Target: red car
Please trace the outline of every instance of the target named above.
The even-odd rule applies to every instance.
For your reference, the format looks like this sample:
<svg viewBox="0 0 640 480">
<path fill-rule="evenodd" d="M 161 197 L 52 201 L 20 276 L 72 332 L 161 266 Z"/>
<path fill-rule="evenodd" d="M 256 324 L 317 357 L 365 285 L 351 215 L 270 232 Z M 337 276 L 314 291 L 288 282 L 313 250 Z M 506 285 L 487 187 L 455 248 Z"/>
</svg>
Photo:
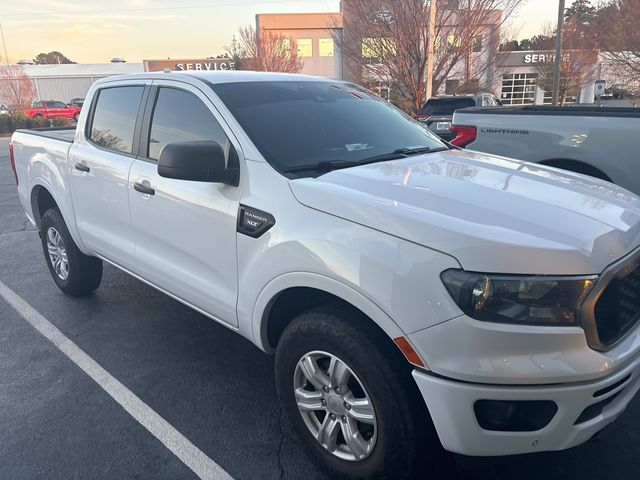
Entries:
<svg viewBox="0 0 640 480">
<path fill-rule="evenodd" d="M 81 110 L 81 108 L 76 106 L 69 106 L 63 102 L 57 101 L 35 101 L 31 108 L 26 111 L 26 115 L 31 119 L 38 116 L 42 117 L 46 119 L 59 118 L 57 117 L 71 118 L 77 121 Z"/>
</svg>

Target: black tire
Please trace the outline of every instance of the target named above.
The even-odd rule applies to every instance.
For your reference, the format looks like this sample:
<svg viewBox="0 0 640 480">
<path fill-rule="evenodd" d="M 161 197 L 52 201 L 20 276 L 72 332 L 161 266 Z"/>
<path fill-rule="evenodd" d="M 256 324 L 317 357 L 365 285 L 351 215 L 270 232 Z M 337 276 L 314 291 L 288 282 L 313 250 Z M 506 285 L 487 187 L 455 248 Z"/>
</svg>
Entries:
<svg viewBox="0 0 640 480">
<path fill-rule="evenodd" d="M 65 294 L 76 297 L 88 296 L 99 287 L 102 279 L 103 264 L 100 259 L 84 255 L 78 248 L 71 236 L 60 212 L 56 209 L 49 209 L 44 214 L 41 221 L 41 240 L 43 251 L 50 273 L 55 283 Z M 68 267 L 66 279 L 57 273 L 48 251 L 47 240 L 50 229 L 58 233 L 66 253 Z"/>
<path fill-rule="evenodd" d="M 314 309 L 300 315 L 285 329 L 278 344 L 275 361 L 277 390 L 282 405 L 296 433 L 319 466 L 337 478 L 423 478 L 440 479 L 450 464 L 450 457 L 442 449 L 423 401 L 410 375 L 411 368 L 395 347 L 371 332 L 371 328 L 358 312 L 350 311 L 340 306 L 328 306 Z M 375 412 L 377 434 L 376 443 L 368 457 L 358 461 L 340 459 L 331 453 L 318 442 L 309 429 L 298 408 L 294 392 L 294 377 L 297 364 L 302 357 L 313 351 L 322 351 L 334 355 L 347 364 L 360 381 L 371 401 Z"/>
</svg>

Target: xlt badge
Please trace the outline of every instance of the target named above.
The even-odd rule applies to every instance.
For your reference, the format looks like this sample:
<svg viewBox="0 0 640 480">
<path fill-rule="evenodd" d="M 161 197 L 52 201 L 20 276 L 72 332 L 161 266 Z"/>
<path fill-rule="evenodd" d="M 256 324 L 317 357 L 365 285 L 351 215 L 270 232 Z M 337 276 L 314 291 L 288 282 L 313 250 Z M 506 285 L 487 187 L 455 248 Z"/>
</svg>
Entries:
<svg viewBox="0 0 640 480">
<path fill-rule="evenodd" d="M 256 239 L 261 236 L 271 228 L 275 223 L 275 218 L 269 213 L 241 204 L 239 208 L 237 230 L 238 232 Z"/>
</svg>

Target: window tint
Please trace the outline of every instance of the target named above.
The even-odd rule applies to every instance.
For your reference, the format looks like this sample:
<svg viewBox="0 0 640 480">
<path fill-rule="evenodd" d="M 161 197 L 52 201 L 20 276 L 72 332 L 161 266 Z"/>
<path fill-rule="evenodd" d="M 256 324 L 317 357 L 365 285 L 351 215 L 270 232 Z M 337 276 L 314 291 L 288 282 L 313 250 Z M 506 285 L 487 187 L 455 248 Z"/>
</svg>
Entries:
<svg viewBox="0 0 640 480">
<path fill-rule="evenodd" d="M 168 144 L 179 142 L 211 140 L 218 142 L 228 154 L 230 147 L 230 143 L 225 133 L 211 112 L 200 99 L 188 92 L 173 88 L 160 88 L 152 117 L 151 129 L 149 141 L 149 158 L 157 160 L 163 147 Z"/>
<path fill-rule="evenodd" d="M 38 101 L 39 102 L 33 102 L 33 108 L 43 108 L 43 103 Z"/>
<path fill-rule="evenodd" d="M 61 102 L 53 102 L 53 108 L 67 108 L 67 105 L 65 103 Z"/>
<path fill-rule="evenodd" d="M 418 113 L 422 114 L 437 115 L 452 115 L 455 110 L 463 108 L 476 106 L 473 98 L 469 97 L 463 97 L 455 98 L 437 98 L 429 99 L 423 108 Z"/>
<path fill-rule="evenodd" d="M 360 87 L 340 82 L 318 81 L 263 81 L 217 84 L 212 87 L 246 132 L 265 158 L 279 169 L 283 170 L 321 162 L 343 160 L 356 162 L 403 148 L 420 147 L 444 148 L 443 144 L 423 127 L 409 118 L 386 101 Z"/>
<path fill-rule="evenodd" d="M 100 90 L 95 108 L 91 132 L 91 140 L 102 147 L 127 153 L 132 153 L 135 122 L 144 87 L 140 86 L 131 86 L 129 87 L 121 87 L 107 88 Z"/>
</svg>

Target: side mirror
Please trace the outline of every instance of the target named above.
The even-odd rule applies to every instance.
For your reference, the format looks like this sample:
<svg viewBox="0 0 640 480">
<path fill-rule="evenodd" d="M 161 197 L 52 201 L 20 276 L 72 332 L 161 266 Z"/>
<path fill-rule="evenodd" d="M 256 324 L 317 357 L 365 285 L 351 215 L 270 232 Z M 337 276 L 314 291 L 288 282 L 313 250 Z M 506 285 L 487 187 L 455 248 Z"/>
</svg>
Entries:
<svg viewBox="0 0 640 480">
<path fill-rule="evenodd" d="M 226 165 L 224 150 L 221 145 L 214 141 L 195 141 L 191 142 L 180 142 L 168 144 L 162 149 L 158 163 L 158 174 L 162 177 L 176 179 L 202 182 L 219 183 L 235 186 L 239 186 L 239 171 L 235 151 L 230 152 L 229 165 Z"/>
</svg>

